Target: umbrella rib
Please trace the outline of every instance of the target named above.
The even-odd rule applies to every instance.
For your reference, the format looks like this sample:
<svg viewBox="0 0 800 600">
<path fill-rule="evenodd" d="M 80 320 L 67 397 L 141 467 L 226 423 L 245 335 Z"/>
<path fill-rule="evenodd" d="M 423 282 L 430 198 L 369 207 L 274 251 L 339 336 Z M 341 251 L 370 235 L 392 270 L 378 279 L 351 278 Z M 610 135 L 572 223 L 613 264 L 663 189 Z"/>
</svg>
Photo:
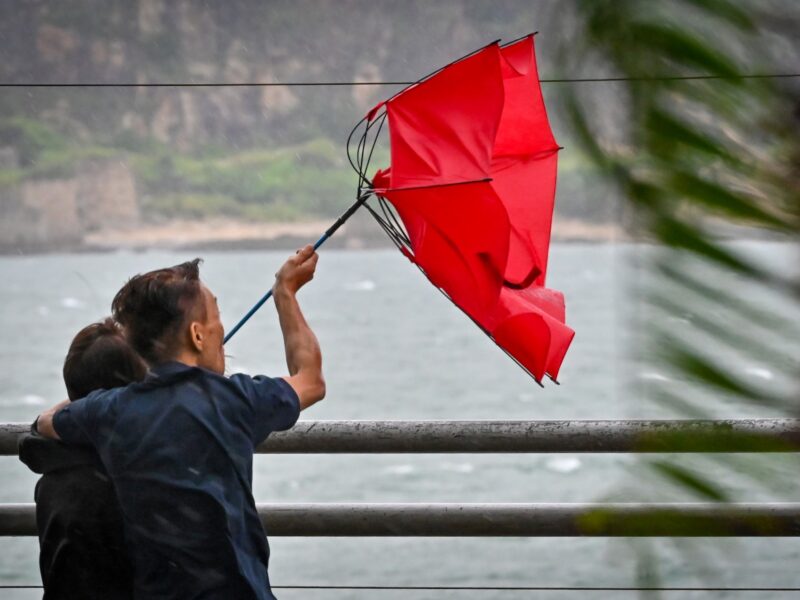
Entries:
<svg viewBox="0 0 800 600">
<path fill-rule="evenodd" d="M 400 225 L 394 212 L 383 197 L 379 197 L 379 204 L 386 219 L 389 225 L 392 226 L 398 236 L 407 246 L 411 246 L 410 240 L 407 233 L 404 228 Z"/>
<path fill-rule="evenodd" d="M 387 113 L 385 111 L 380 118 L 380 122 L 372 143 L 368 157 L 364 166 L 363 174 L 366 175 L 366 173 L 369 168 L 374 151 L 385 121 L 387 117 Z"/>
<path fill-rule="evenodd" d="M 398 192 L 411 191 L 435 188 L 474 184 L 481 183 L 487 183 L 493 181 L 491 177 L 486 177 L 486 178 L 464 181 L 439 183 L 435 183 L 424 185 L 401 187 L 379 188 L 375 189 L 375 193 L 380 194 L 391 192 Z"/>
<path fill-rule="evenodd" d="M 403 245 L 397 236 L 397 232 L 386 222 L 381 217 L 367 202 L 364 205 L 376 221 L 399 250 L 403 250 Z"/>
</svg>

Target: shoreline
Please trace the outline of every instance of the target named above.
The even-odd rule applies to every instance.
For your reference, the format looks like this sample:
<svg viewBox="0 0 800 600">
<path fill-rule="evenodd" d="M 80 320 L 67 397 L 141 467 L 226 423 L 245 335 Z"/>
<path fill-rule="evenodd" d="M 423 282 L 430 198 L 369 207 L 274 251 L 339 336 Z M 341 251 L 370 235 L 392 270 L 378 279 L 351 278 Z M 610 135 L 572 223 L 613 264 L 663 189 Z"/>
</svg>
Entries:
<svg viewBox="0 0 800 600">
<path fill-rule="evenodd" d="M 70 243 L 0 246 L 0 256 L 66 253 L 71 254 L 123 252 L 144 252 L 153 250 L 176 251 L 235 251 L 292 250 L 317 240 L 333 220 L 314 220 L 294 222 L 249 222 L 231 219 L 212 219 L 203 221 L 173 220 L 161 223 L 115 228 L 106 228 L 86 234 L 81 241 Z M 572 219 L 555 216 L 550 239 L 555 243 L 613 244 L 626 242 L 647 241 L 628 234 L 621 226 L 611 223 L 593 223 L 578 219 Z M 349 221 L 325 245 L 329 248 L 352 250 L 390 248 L 395 247 L 378 227 L 362 215 Z M 757 230 L 743 228 L 717 232 L 720 239 L 743 239 L 764 240 L 769 238 Z"/>
<path fill-rule="evenodd" d="M 231 219 L 214 219 L 204 221 L 174 220 L 162 223 L 103 229 L 86 234 L 82 241 L 69 244 L 22 245 L 15 247 L 0 247 L 0 255 L 64 253 L 105 253 L 119 251 L 142 252 L 152 250 L 196 251 L 201 250 L 290 250 L 315 241 L 330 225 L 333 219 L 292 222 L 249 222 Z M 629 239 L 622 229 L 612 224 L 595 224 L 573 219 L 554 219 L 552 242 L 612 243 Z M 355 220 L 344 225 L 326 244 L 327 247 L 352 250 L 383 248 L 392 248 L 393 244 L 378 227 L 368 221 Z"/>
</svg>

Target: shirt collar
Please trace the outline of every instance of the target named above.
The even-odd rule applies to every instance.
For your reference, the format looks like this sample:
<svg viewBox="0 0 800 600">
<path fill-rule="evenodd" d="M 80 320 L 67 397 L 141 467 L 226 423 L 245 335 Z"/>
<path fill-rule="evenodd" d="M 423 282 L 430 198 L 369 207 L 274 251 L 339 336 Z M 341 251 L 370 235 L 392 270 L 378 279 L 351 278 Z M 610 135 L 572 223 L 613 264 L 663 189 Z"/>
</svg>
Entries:
<svg viewBox="0 0 800 600">
<path fill-rule="evenodd" d="M 148 377 L 149 380 L 171 380 L 179 377 L 197 369 L 197 368 L 178 361 L 168 361 L 151 367 Z"/>
</svg>

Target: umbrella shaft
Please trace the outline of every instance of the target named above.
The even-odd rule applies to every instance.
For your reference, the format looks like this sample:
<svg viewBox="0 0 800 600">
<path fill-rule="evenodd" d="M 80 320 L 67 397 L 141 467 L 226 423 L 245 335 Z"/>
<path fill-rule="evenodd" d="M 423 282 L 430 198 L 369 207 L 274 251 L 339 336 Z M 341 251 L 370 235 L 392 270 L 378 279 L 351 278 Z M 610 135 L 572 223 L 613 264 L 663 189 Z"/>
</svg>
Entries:
<svg viewBox="0 0 800 600">
<path fill-rule="evenodd" d="M 315 251 L 341 227 L 366 201 L 370 195 L 369 193 L 364 193 L 353 203 L 313 245 Z M 272 287 L 259 300 L 239 321 L 225 336 L 223 343 L 227 343 L 256 312 L 270 299 L 273 294 Z"/>
</svg>

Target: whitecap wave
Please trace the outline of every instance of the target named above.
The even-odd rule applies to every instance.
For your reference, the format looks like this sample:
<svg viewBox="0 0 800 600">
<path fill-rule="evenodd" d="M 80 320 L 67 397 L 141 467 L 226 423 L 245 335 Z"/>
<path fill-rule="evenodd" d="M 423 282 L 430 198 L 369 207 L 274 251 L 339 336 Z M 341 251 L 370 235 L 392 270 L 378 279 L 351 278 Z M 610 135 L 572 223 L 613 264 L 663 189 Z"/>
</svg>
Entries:
<svg viewBox="0 0 800 600">
<path fill-rule="evenodd" d="M 402 465 L 393 465 L 385 468 L 384 472 L 395 475 L 407 475 L 415 472 L 416 468 L 411 465 L 404 464 Z"/>
<path fill-rule="evenodd" d="M 349 291 L 374 291 L 376 288 L 376 283 L 370 280 L 363 280 L 361 281 L 348 283 L 344 285 L 344 288 Z"/>
<path fill-rule="evenodd" d="M 72 309 L 81 309 L 85 307 L 85 303 L 77 298 L 69 297 L 65 297 L 61 299 L 60 303 L 62 307 Z"/>
<path fill-rule="evenodd" d="M 579 469 L 582 465 L 581 461 L 576 457 L 560 456 L 550 458 L 545 464 L 545 467 L 549 470 L 560 473 L 570 473 Z"/>
<path fill-rule="evenodd" d="M 37 395 L 30 394 L 22 396 L 21 403 L 25 405 L 37 406 L 46 404 L 46 399 Z"/>
</svg>

